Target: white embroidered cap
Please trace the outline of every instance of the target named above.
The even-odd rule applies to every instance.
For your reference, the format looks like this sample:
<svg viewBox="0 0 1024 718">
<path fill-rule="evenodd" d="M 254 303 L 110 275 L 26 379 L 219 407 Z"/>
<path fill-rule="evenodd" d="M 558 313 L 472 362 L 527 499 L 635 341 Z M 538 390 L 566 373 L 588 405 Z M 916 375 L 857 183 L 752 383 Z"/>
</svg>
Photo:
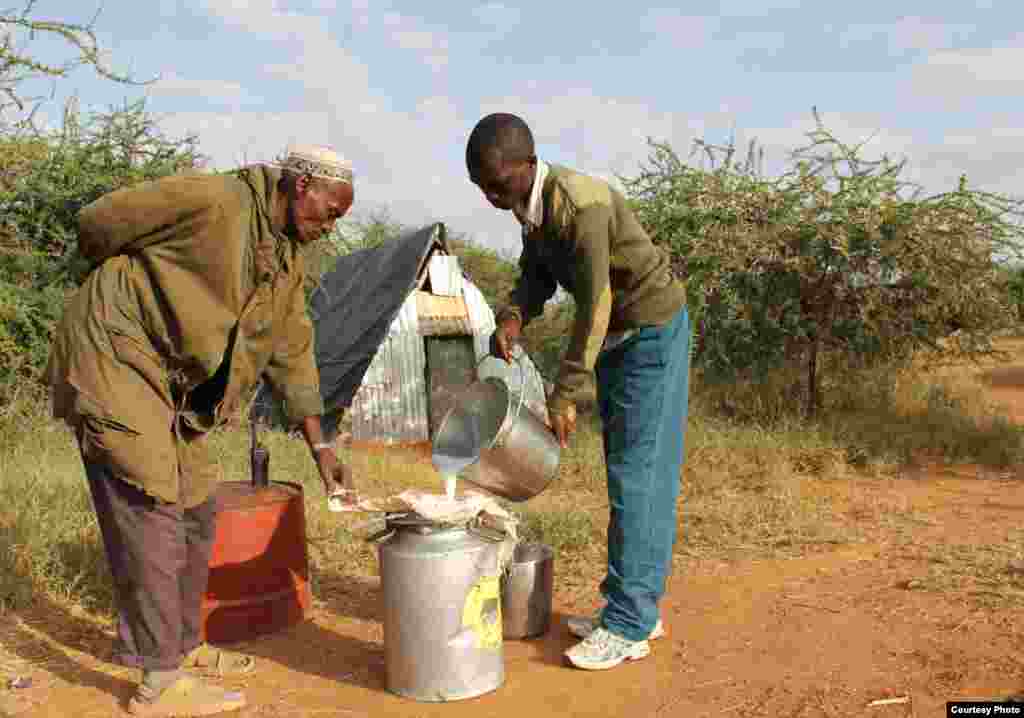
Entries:
<svg viewBox="0 0 1024 718">
<path fill-rule="evenodd" d="M 353 180 L 353 172 L 351 162 L 345 159 L 329 147 L 310 145 L 293 145 L 288 147 L 284 160 L 274 165 L 280 168 L 300 174 L 308 174 L 315 177 L 338 181 L 343 181 L 351 184 Z"/>
</svg>

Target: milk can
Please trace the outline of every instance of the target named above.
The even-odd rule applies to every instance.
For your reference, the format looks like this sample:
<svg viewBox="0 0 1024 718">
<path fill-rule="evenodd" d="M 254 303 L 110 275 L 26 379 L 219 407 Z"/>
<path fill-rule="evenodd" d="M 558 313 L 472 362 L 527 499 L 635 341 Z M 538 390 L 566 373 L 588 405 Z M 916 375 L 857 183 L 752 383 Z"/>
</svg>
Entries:
<svg viewBox="0 0 1024 718">
<path fill-rule="evenodd" d="M 499 545 L 505 535 L 469 525 L 446 525 L 433 523 L 414 513 L 388 516 L 386 529 L 377 536 L 382 589 L 386 687 L 391 692 L 420 701 L 433 702 L 452 701 L 474 697 L 498 689 L 504 682 L 503 644 L 500 587 Z"/>
</svg>

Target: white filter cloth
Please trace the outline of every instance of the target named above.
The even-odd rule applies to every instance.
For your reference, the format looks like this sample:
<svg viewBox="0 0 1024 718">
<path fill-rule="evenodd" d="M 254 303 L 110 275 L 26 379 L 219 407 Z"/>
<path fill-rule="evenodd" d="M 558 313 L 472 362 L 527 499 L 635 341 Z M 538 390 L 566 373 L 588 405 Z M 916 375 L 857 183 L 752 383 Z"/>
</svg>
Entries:
<svg viewBox="0 0 1024 718">
<path fill-rule="evenodd" d="M 395 497 L 425 519 L 441 523 L 458 525 L 476 521 L 484 526 L 504 533 L 506 537 L 499 549 L 499 568 L 503 571 L 510 565 L 518 539 L 518 518 L 503 508 L 495 498 L 475 491 L 468 491 L 451 499 L 444 494 L 438 494 L 417 490 L 407 490 Z"/>
</svg>

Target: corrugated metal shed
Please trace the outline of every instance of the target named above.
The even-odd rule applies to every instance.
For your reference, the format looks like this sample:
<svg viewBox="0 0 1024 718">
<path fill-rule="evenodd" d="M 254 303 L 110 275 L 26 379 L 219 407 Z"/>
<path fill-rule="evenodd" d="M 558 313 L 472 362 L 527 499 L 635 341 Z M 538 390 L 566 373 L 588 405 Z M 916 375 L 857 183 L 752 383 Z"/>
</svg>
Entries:
<svg viewBox="0 0 1024 718">
<path fill-rule="evenodd" d="M 472 282 L 466 281 L 463 290 L 463 296 L 474 332 L 474 343 L 478 361 L 488 354 L 490 337 L 495 328 L 494 314 L 481 291 Z"/>
<path fill-rule="evenodd" d="M 488 359 L 490 351 L 490 338 L 495 328 L 494 314 L 481 291 L 469 281 L 465 281 L 463 295 L 473 328 L 474 344 L 479 365 L 478 370 L 481 375 L 498 375 L 515 391 L 520 391 L 522 381 L 519 368 L 510 368 L 504 361 L 493 358 Z M 517 359 L 524 364 L 527 382 L 525 404 L 541 417 L 547 421 L 547 408 L 542 376 L 528 355 L 524 353 Z"/>
<path fill-rule="evenodd" d="M 350 433 L 352 441 L 379 445 L 425 443 L 430 441 L 430 405 L 432 393 L 458 391 L 461 376 L 450 386 L 441 381 L 434 388 L 428 385 L 426 337 L 471 337 L 477 372 L 481 376 L 500 376 L 515 392 L 520 390 L 522 382 L 518 366 L 488 357 L 490 337 L 495 328 L 494 315 L 482 293 L 462 271 L 457 256 L 447 254 L 443 239 L 439 234 L 418 270 L 418 281 L 402 303 L 344 414 L 327 418 L 324 429 L 331 435 L 336 429 Z M 543 418 L 547 417 L 543 380 L 532 361 L 525 355 L 522 360 L 527 374 L 525 404 Z M 285 421 L 280 402 L 268 387 L 261 387 L 254 399 L 254 411 L 280 425 Z"/>
<path fill-rule="evenodd" d="M 418 290 L 413 292 L 418 310 L 420 336 L 472 336 L 474 332 L 464 299 L 461 295 L 461 288 L 459 296 L 442 296 L 429 292 Z"/>
<path fill-rule="evenodd" d="M 424 442 L 429 440 L 424 344 L 419 332 L 417 305 L 414 292 L 406 299 L 390 327 L 387 337 L 381 344 L 367 371 L 347 413 L 348 422 L 353 440 L 388 444 Z"/>
<path fill-rule="evenodd" d="M 429 259 L 428 270 L 432 294 L 440 296 L 453 297 L 460 297 L 462 293 L 464 280 L 457 256 L 436 253 Z"/>
<path fill-rule="evenodd" d="M 425 321 L 421 314 L 430 303 L 424 301 L 424 292 L 416 290 L 407 297 L 370 365 L 346 415 L 346 423 L 354 441 L 385 444 L 429 442 L 428 387 L 426 382 Z M 462 306 L 465 315 L 447 318 L 461 326 L 459 334 L 472 336 L 477 360 L 481 374 L 501 376 L 515 392 L 520 390 L 521 379 L 519 369 L 492 358 L 488 360 L 490 336 L 495 327 L 493 312 L 480 290 L 462 274 L 455 256 L 435 254 L 428 264 L 427 272 L 435 268 L 445 288 L 459 287 L 462 302 L 451 302 L 448 296 L 434 297 L 449 315 L 451 307 Z M 527 374 L 526 405 L 543 418 L 548 417 L 542 378 L 528 355 L 522 358 Z M 431 290 L 436 285 L 431 273 Z M 458 282 L 451 278 L 457 272 Z"/>
</svg>

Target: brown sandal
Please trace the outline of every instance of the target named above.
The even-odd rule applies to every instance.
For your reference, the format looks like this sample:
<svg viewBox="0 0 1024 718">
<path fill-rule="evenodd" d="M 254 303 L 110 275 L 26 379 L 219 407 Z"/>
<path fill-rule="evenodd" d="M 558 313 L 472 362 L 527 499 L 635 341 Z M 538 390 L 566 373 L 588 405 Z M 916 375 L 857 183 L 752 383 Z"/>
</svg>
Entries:
<svg viewBox="0 0 1024 718">
<path fill-rule="evenodd" d="M 232 677 L 251 673 L 255 667 L 255 659 L 250 656 L 215 647 L 207 643 L 202 643 L 190 652 L 185 658 L 182 665 L 185 668 L 193 668 L 212 673 L 221 677 Z"/>
<path fill-rule="evenodd" d="M 245 696 L 241 692 L 227 690 L 207 684 L 191 676 L 184 675 L 158 695 L 153 695 L 147 686 L 140 686 L 138 693 L 129 700 L 128 712 L 133 715 L 148 718 L 171 718 L 179 716 L 207 716 L 240 709 L 246 706 Z"/>
</svg>

